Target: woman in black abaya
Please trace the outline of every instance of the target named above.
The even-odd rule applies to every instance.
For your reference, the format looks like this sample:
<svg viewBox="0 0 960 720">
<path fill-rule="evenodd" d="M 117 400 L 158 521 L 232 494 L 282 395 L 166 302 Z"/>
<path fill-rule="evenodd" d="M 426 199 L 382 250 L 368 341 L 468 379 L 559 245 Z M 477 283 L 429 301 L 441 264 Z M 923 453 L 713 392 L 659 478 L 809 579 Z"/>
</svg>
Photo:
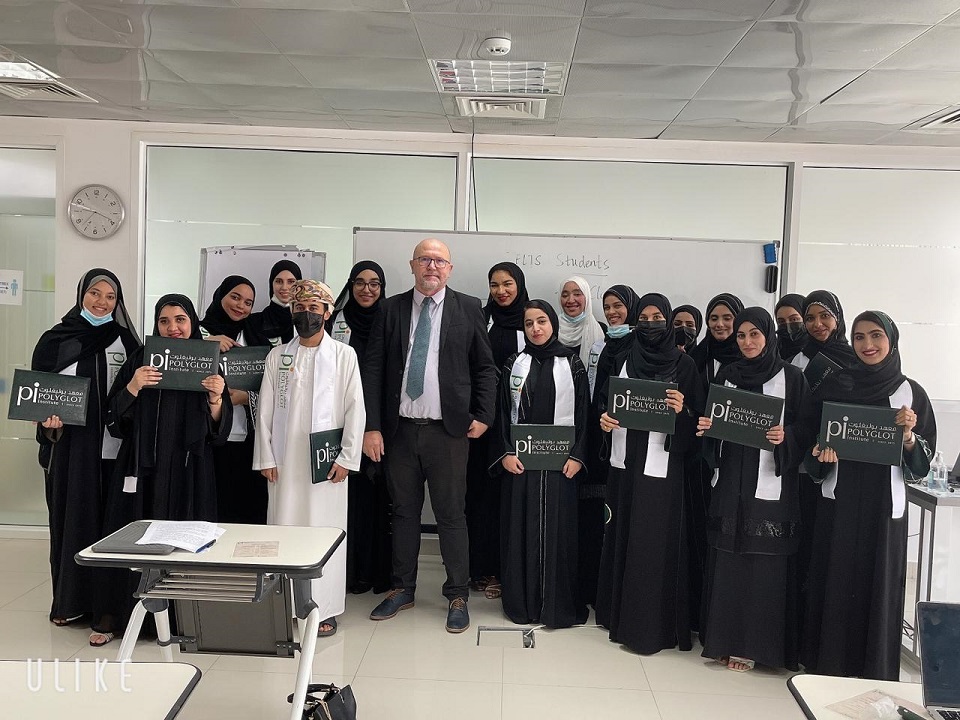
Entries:
<svg viewBox="0 0 960 720">
<path fill-rule="evenodd" d="M 471 589 L 482 592 L 488 600 L 501 597 L 500 565 L 501 533 L 501 489 L 498 475 L 491 477 L 488 469 L 491 452 L 491 433 L 487 433 L 470 441 L 467 471 L 466 513 L 469 541 Z M 488 270 L 489 297 L 484 309 L 490 343 L 496 367 L 500 371 L 506 361 L 524 349 L 526 342 L 523 325 L 524 307 L 529 300 L 523 270 L 513 262 L 500 262 Z"/>
<path fill-rule="evenodd" d="M 695 360 L 698 369 L 707 382 L 713 382 L 720 368 L 741 358 L 733 331 L 733 320 L 744 308 L 742 301 L 735 295 L 728 293 L 722 293 L 712 298 L 707 307 L 705 317 L 708 330 L 705 340 L 694 347 L 690 352 L 690 356 Z"/>
<path fill-rule="evenodd" d="M 775 317 L 777 324 L 778 347 L 780 355 L 786 362 L 790 362 L 803 348 L 807 342 L 808 336 L 804 322 L 805 299 L 803 295 L 792 293 L 783 296 L 777 303 L 775 307 Z"/>
<path fill-rule="evenodd" d="M 217 373 L 202 380 L 203 391 L 163 390 L 154 388 L 162 375 L 154 368 L 144 364 L 144 353 L 142 348 L 132 353 L 121 369 L 108 397 L 108 427 L 113 436 L 122 438 L 116 469 L 109 485 L 104 522 L 104 534 L 110 533 L 137 519 L 217 521 L 217 495 L 212 448 L 226 442 L 232 425 L 233 409 L 224 379 Z M 128 571 L 104 571 L 107 580 L 98 604 L 95 630 L 90 643 L 96 646 L 105 645 L 125 622 L 134 604 L 131 583 L 134 576 Z M 155 306 L 153 334 L 168 338 L 201 339 L 200 323 L 192 302 L 184 295 L 170 294 L 160 298 Z"/>
<path fill-rule="evenodd" d="M 853 322 L 852 341 L 858 360 L 854 366 L 839 373 L 835 381 L 826 381 L 822 395 L 824 400 L 863 405 L 897 408 L 896 424 L 902 427 L 903 459 L 898 467 L 838 459 L 834 450 L 816 445 L 804 462 L 811 476 L 821 483 L 811 566 L 801 661 L 809 672 L 825 675 L 850 676 L 882 680 L 898 680 L 906 569 L 907 523 L 905 482 L 915 482 L 926 476 L 936 447 L 937 431 L 934 413 L 925 389 L 902 373 L 898 329 L 887 315 L 878 311 L 863 312 Z"/>
<path fill-rule="evenodd" d="M 600 391 L 601 428 L 608 435 L 609 465 L 606 499 L 611 512 L 605 533 L 597 595 L 596 622 L 609 630 L 610 639 L 644 655 L 669 648 L 692 649 L 690 601 L 688 587 L 688 544 L 685 524 L 683 478 L 685 457 L 695 436 L 696 420 L 702 413 L 704 387 L 692 359 L 676 348 L 670 303 L 663 295 L 652 293 L 640 298 L 641 311 L 634 334 L 635 341 L 614 371 L 619 376 L 678 383 L 678 390 L 667 390 L 667 404 L 677 415 L 674 435 L 622 429 L 606 412 L 607 388 Z"/>
<path fill-rule="evenodd" d="M 847 340 L 843 309 L 837 296 L 827 290 L 817 290 L 806 296 L 803 305 L 804 324 L 808 334 L 804 345 L 791 362 L 802 369 L 806 368 L 810 361 L 820 353 L 843 368 L 848 368 L 856 364 L 856 355 Z M 812 387 L 812 391 L 816 394 L 818 388 Z"/>
<path fill-rule="evenodd" d="M 101 537 L 102 493 L 113 469 L 120 443 L 105 432 L 106 400 L 112 381 L 128 355 L 142 346 L 125 307 L 121 285 L 113 272 L 96 267 L 84 274 L 78 285 L 76 303 L 60 322 L 41 336 L 34 351 L 31 370 L 86 377 L 91 379 L 86 424 L 82 426 L 64 425 L 56 415 L 38 425 L 39 461 L 45 472 L 45 493 L 49 513 L 50 559 L 53 599 L 49 617 L 56 626 L 66 625 L 93 611 L 93 572 L 73 561 L 75 554 Z"/>
<path fill-rule="evenodd" d="M 674 308 L 672 323 L 674 328 L 677 347 L 689 355 L 698 344 L 698 340 L 703 324 L 703 316 L 699 309 L 692 305 L 686 304 Z"/>
<path fill-rule="evenodd" d="M 267 507 L 267 480 L 257 471 L 252 470 L 255 425 L 253 410 L 257 391 L 230 389 L 229 394 L 234 414 L 227 443 L 214 448 L 213 455 L 217 489 L 217 520 L 225 523 L 266 524 Z M 219 342 L 221 353 L 229 353 L 232 347 L 269 346 L 269 340 L 250 325 L 249 320 L 255 299 L 255 289 L 251 281 L 241 276 L 234 275 L 226 277 L 216 290 L 200 324 L 205 338 L 210 341 Z"/>
<path fill-rule="evenodd" d="M 375 463 L 363 455 L 358 473 L 351 474 L 348 486 L 347 563 L 346 587 L 351 593 L 360 594 L 372 589 L 376 594 L 391 589 L 391 567 L 390 500 L 383 463 Z M 380 265 L 366 259 L 354 265 L 347 281 L 336 300 L 335 308 L 327 322 L 326 330 L 335 340 L 348 344 L 355 350 L 361 370 L 364 366 L 364 356 L 374 320 L 381 311 L 380 304 L 386 296 L 385 275 Z"/>
<path fill-rule="evenodd" d="M 733 327 L 742 358 L 720 370 L 716 383 L 784 399 L 782 419 L 765 434 L 773 451 L 705 437 L 703 449 L 711 465 L 720 469 L 712 492 L 709 516 L 710 557 L 704 601 L 704 656 L 718 658 L 737 672 L 752 668 L 755 662 L 772 667 L 797 670 L 799 628 L 798 593 L 795 565 L 800 538 L 798 469 L 817 433 L 808 387 L 800 369 L 785 364 L 779 355 L 775 324 L 767 310 L 753 306 L 738 314 Z M 713 426 L 711 418 L 701 417 L 697 428 L 701 433 Z"/>
<path fill-rule="evenodd" d="M 573 350 L 559 343 L 557 332 L 559 320 L 551 306 L 541 299 L 527 302 L 524 313 L 526 344 L 523 352 L 511 357 L 501 370 L 496 417 L 491 440 L 495 460 L 490 471 L 502 475 L 502 600 L 505 614 L 517 624 L 540 623 L 553 629 L 585 623 L 588 613 L 578 591 L 578 554 L 577 549 L 578 493 L 576 476 L 584 466 L 589 391 L 584 366 Z M 511 426 L 520 424 L 566 425 L 575 427 L 575 438 L 562 471 L 525 471 L 511 440 Z"/>
<path fill-rule="evenodd" d="M 290 342 L 293 337 L 292 314 L 290 308 L 292 300 L 292 289 L 295 282 L 302 279 L 301 269 L 294 261 L 282 260 L 274 264 L 270 272 L 269 281 L 271 292 L 271 299 L 262 311 L 252 314 L 249 319 L 248 325 L 262 338 L 266 338 L 271 346 Z"/>
</svg>

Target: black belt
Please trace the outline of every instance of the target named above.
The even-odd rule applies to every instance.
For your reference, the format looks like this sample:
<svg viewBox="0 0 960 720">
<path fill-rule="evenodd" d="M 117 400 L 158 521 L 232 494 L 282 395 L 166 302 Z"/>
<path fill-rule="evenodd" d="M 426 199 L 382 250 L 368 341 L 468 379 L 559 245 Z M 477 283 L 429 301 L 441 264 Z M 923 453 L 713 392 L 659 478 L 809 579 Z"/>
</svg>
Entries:
<svg viewBox="0 0 960 720">
<path fill-rule="evenodd" d="M 442 424 L 442 420 L 438 419 L 424 418 L 413 418 L 400 416 L 400 421 L 416 425 L 431 425 Z"/>
</svg>

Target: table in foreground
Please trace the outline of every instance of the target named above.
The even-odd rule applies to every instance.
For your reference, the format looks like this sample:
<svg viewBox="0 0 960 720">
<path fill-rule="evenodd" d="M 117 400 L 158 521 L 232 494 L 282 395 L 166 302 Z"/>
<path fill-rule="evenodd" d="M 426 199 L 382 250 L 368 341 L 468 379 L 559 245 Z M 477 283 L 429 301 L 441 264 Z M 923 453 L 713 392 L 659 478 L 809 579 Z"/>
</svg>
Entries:
<svg viewBox="0 0 960 720">
<path fill-rule="evenodd" d="M 808 720 L 850 720 L 843 715 L 828 709 L 827 706 L 843 701 L 874 690 L 879 690 L 885 694 L 897 697 L 923 707 L 922 684 L 913 683 L 805 674 L 797 674 L 788 679 L 787 686 Z"/>
<path fill-rule="evenodd" d="M 254 602 L 263 597 L 271 583 L 292 579 L 294 607 L 299 637 L 299 661 L 291 715 L 291 720 L 300 720 L 307 689 L 311 676 L 320 618 L 318 609 L 311 596 L 310 580 L 321 577 L 323 567 L 346 537 L 339 528 L 230 524 L 218 523 L 225 531 L 213 546 L 199 553 L 176 551 L 168 555 L 152 555 L 94 552 L 90 546 L 76 554 L 78 564 L 96 567 L 127 568 L 141 571 L 140 599 L 130 619 L 117 657 L 118 661 L 130 659 L 146 613 L 154 613 L 159 641 L 165 660 L 173 661 L 168 610 L 169 600 L 198 600 L 228 602 Z M 238 552 L 239 547 L 251 552 Z"/>
<path fill-rule="evenodd" d="M 69 718 L 73 720 L 168 720 L 176 717 L 201 677 L 201 671 L 187 663 L 144 663 L 104 661 L 42 660 L 0 660 L 0 705 L 6 718 Z"/>
</svg>

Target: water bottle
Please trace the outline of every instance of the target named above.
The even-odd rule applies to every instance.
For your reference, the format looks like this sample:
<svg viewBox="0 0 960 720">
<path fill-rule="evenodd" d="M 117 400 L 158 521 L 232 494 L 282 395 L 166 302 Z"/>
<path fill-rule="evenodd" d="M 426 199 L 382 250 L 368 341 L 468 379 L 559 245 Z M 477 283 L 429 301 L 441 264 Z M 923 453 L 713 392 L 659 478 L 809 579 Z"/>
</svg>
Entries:
<svg viewBox="0 0 960 720">
<path fill-rule="evenodd" d="M 943 458 L 942 451 L 937 451 L 933 462 L 931 465 L 927 485 L 928 489 L 932 491 L 944 492 L 948 492 L 948 470 Z"/>
</svg>

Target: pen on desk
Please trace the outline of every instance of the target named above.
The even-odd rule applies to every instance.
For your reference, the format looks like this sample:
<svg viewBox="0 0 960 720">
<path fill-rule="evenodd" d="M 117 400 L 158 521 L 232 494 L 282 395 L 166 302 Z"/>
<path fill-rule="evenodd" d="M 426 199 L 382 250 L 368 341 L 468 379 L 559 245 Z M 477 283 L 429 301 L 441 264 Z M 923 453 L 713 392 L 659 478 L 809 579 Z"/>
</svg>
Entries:
<svg viewBox="0 0 960 720">
<path fill-rule="evenodd" d="M 898 706 L 897 712 L 900 716 L 906 720 L 924 720 L 921 716 L 902 706 Z"/>
<path fill-rule="evenodd" d="M 214 545 L 216 541 L 216 539 L 211 540 L 211 541 L 197 549 L 197 553 L 204 551 Z"/>
</svg>

